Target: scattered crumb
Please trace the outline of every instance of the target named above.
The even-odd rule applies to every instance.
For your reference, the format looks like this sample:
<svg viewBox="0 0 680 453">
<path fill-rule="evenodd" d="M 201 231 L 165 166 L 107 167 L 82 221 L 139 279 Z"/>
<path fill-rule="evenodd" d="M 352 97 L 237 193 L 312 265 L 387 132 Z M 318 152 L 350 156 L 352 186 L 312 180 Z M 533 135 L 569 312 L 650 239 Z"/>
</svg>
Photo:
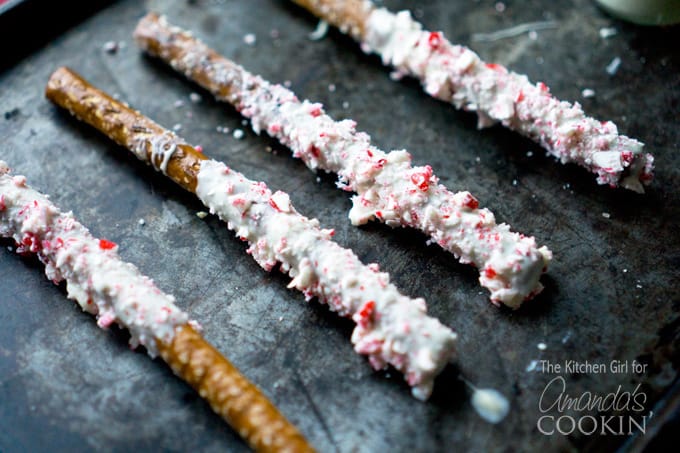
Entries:
<svg viewBox="0 0 680 453">
<path fill-rule="evenodd" d="M 180 131 L 182 129 L 182 125 L 181 123 L 177 123 L 173 125 L 172 129 L 176 132 Z"/>
<path fill-rule="evenodd" d="M 622 61 L 621 61 L 620 57 L 616 57 L 607 65 L 606 70 L 607 73 L 612 76 L 616 74 L 617 73 Z"/>
<path fill-rule="evenodd" d="M 624 268 L 623 271 L 623 273 L 627 273 L 628 271 L 629 270 Z"/>
<path fill-rule="evenodd" d="M 247 45 L 251 46 L 255 45 L 257 40 L 256 35 L 252 33 L 249 33 L 243 36 L 243 42 Z"/>
<path fill-rule="evenodd" d="M 332 83 L 328 85 L 328 91 L 331 92 L 335 92 L 336 90 L 336 85 Z"/>
<path fill-rule="evenodd" d="M 610 213 L 606 212 L 602 212 L 602 217 L 606 219 L 609 219 L 611 217 Z"/>
<path fill-rule="evenodd" d="M 176 100 L 173 105 L 174 105 L 175 108 L 180 108 L 184 106 L 184 101 L 182 100 Z"/>
<path fill-rule="evenodd" d="M 536 369 L 539 362 L 537 361 L 539 360 L 531 360 L 531 361 L 528 366 L 527 366 L 525 371 L 527 372 L 531 372 L 535 370 Z"/>
<path fill-rule="evenodd" d="M 103 46 L 103 50 L 108 53 L 111 54 L 116 54 L 119 49 L 119 45 L 117 42 L 113 41 L 107 41 Z"/>
<path fill-rule="evenodd" d="M 586 88 L 582 90 L 582 94 L 581 92 L 583 98 L 590 98 L 594 97 L 596 93 L 595 92 L 594 90 L 589 88 Z"/>
<path fill-rule="evenodd" d="M 116 92 L 114 92 L 112 96 L 114 100 L 120 100 L 120 94 Z"/>
<path fill-rule="evenodd" d="M 546 350 L 547 348 L 547 347 L 546 343 L 542 342 L 541 342 L 537 344 L 537 348 L 542 351 Z"/>
<path fill-rule="evenodd" d="M 602 39 L 607 39 L 611 37 L 616 35 L 618 33 L 615 27 L 604 27 L 599 30 L 599 34 Z"/>
<path fill-rule="evenodd" d="M 146 223 L 144 219 L 142 218 L 141 217 L 138 221 L 138 223 L 140 226 L 144 226 Z"/>
<path fill-rule="evenodd" d="M 571 188 L 570 183 L 566 183 L 561 187 L 565 190 L 569 190 Z"/>
<path fill-rule="evenodd" d="M 189 99 L 194 103 L 198 103 L 201 102 L 202 98 L 198 93 L 194 92 L 193 92 L 189 95 Z"/>
<path fill-rule="evenodd" d="M 517 179 L 513 179 L 512 184 L 512 185 L 516 187 L 518 184 L 518 183 Z"/>
<path fill-rule="evenodd" d="M 572 334 L 571 331 L 568 331 L 562 339 L 562 341 L 561 339 L 562 344 L 566 344 L 569 340 L 570 339 Z"/>
<path fill-rule="evenodd" d="M 193 148 L 199 153 L 203 153 L 203 147 L 200 145 L 198 145 Z"/>
<path fill-rule="evenodd" d="M 502 2 L 497 2 L 494 7 L 497 12 L 502 13 L 506 10 L 506 5 Z"/>
<path fill-rule="evenodd" d="M 533 155 L 533 151 L 527 151 L 526 154 L 527 157 L 532 157 Z"/>
<path fill-rule="evenodd" d="M 245 135 L 243 130 L 239 129 L 235 129 L 233 132 L 233 138 L 237 139 L 238 140 L 242 139 L 244 136 Z"/>
<path fill-rule="evenodd" d="M 344 109 L 348 109 L 350 107 L 350 103 L 348 101 L 344 101 L 342 104 L 342 108 Z"/>
<path fill-rule="evenodd" d="M 319 183 L 321 182 L 321 178 L 317 176 L 316 178 L 316 182 Z"/>
<path fill-rule="evenodd" d="M 475 157 L 475 162 L 477 163 L 481 163 L 481 158 L 478 156 Z"/>
<path fill-rule="evenodd" d="M 292 84 L 293 83 L 289 80 L 285 80 L 283 83 L 283 84 L 286 88 L 290 88 Z"/>
<path fill-rule="evenodd" d="M 266 146 L 265 149 L 266 152 L 270 152 L 271 154 L 272 150 L 272 147 L 270 146 Z"/>
<path fill-rule="evenodd" d="M 283 321 L 283 317 L 281 315 L 278 320 L 279 320 L 279 322 Z"/>
<path fill-rule="evenodd" d="M 204 211 L 198 211 L 196 214 L 197 217 L 201 219 L 203 219 L 207 217 L 208 215 L 208 213 Z"/>
<path fill-rule="evenodd" d="M 308 37 L 309 39 L 314 41 L 323 39 L 326 35 L 329 27 L 327 22 L 323 20 L 320 20 L 317 25 L 314 31 L 309 34 Z"/>
<path fill-rule="evenodd" d="M 230 128 L 226 126 L 218 126 L 217 125 L 216 130 L 218 133 L 229 134 L 230 132 Z"/>
<path fill-rule="evenodd" d="M 244 119 L 241 121 L 241 125 L 246 126 L 248 125 L 248 120 Z"/>
<path fill-rule="evenodd" d="M 528 34 L 529 39 L 533 41 L 536 41 L 538 37 L 538 33 L 534 30 L 531 30 Z"/>
</svg>

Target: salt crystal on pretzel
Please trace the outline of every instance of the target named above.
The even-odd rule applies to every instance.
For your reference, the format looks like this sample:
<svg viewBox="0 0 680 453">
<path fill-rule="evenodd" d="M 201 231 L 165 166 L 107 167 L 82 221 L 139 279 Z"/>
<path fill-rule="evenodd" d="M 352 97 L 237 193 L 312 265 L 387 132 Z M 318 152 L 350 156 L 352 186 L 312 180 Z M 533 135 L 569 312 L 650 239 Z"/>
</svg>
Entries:
<svg viewBox="0 0 680 453">
<path fill-rule="evenodd" d="M 115 323 L 129 330 L 131 346 L 143 345 L 152 357 L 159 353 L 175 373 L 196 389 L 223 418 L 257 451 L 314 451 L 304 438 L 263 394 L 193 328 L 187 314 L 175 305 L 173 296 L 165 294 L 133 265 L 122 261 L 117 253 L 118 246 L 111 241 L 96 238 L 69 213 L 63 213 L 44 195 L 28 186 L 24 176 L 10 176 L 8 165 L 0 160 L 0 236 L 16 240 L 18 253 L 35 254 L 44 263 L 46 276 L 55 283 L 66 281 L 68 297 L 74 300 L 86 311 L 97 316 L 97 324 L 104 329 Z"/>
<path fill-rule="evenodd" d="M 546 247 L 538 247 L 534 238 L 510 231 L 509 225 L 496 223 L 494 215 L 487 209 L 480 209 L 478 201 L 467 191 L 453 193 L 439 183 L 430 166 L 412 167 L 410 155 L 405 151 L 384 152 L 372 145 L 368 134 L 355 131 L 355 122 L 348 120 L 337 122 L 325 114 L 321 104 L 298 100 L 294 93 L 281 85 L 273 85 L 213 51 L 189 33 L 171 25 L 163 18 L 151 13 L 141 20 L 135 32 L 136 39 L 147 52 L 160 57 L 178 70 L 215 94 L 218 99 L 231 103 L 245 116 L 249 118 L 255 132 L 265 131 L 288 147 L 313 170 L 318 168 L 339 174 L 339 187 L 356 193 L 349 216 L 353 224 L 358 225 L 377 219 L 393 227 L 400 226 L 417 228 L 427 234 L 432 242 L 451 252 L 463 262 L 475 265 L 480 271 L 479 282 L 490 291 L 492 302 L 518 308 L 522 302 L 538 294 L 543 288 L 539 279 L 553 256 Z"/>
<path fill-rule="evenodd" d="M 596 174 L 598 183 L 614 187 L 619 186 L 638 192 L 644 192 L 643 186 L 651 184 L 654 157 L 643 151 L 643 143 L 619 133 L 616 125 L 610 121 L 602 121 L 586 116 L 579 104 L 561 101 L 552 96 L 544 83 L 532 84 L 526 76 L 510 71 L 500 64 L 486 63 L 474 52 L 467 47 L 450 43 L 441 32 L 429 32 L 406 11 L 393 13 L 366 0 L 292 0 L 317 16 L 338 27 L 358 41 L 365 52 L 378 54 L 385 65 L 395 67 L 397 78 L 406 75 L 419 79 L 428 94 L 465 110 L 476 111 L 479 118 L 479 128 L 489 126 L 498 122 L 541 144 L 548 152 L 564 163 L 575 163 Z"/>
<path fill-rule="evenodd" d="M 351 338 L 356 352 L 367 356 L 374 368 L 382 368 L 389 364 L 404 373 L 415 397 L 426 400 L 431 393 L 434 379 L 453 356 L 456 334 L 426 313 L 425 301 L 421 298 L 412 299 L 401 294 L 390 281 L 388 273 L 380 272 L 377 264 L 364 265 L 352 251 L 341 247 L 331 239 L 333 231 L 319 228 L 319 221 L 300 215 L 291 204 L 289 196 L 281 191 L 272 193 L 265 183 L 253 181 L 222 163 L 209 159 L 175 134 L 92 86 L 78 75 L 62 67 L 51 76 L 46 92 L 50 99 L 130 150 L 139 158 L 198 196 L 212 213 L 216 213 L 243 240 L 251 244 L 247 251 L 265 270 L 270 271 L 277 265 L 293 278 L 289 286 L 302 291 L 308 299 L 316 297 L 342 316 L 350 317 L 357 323 Z"/>
</svg>

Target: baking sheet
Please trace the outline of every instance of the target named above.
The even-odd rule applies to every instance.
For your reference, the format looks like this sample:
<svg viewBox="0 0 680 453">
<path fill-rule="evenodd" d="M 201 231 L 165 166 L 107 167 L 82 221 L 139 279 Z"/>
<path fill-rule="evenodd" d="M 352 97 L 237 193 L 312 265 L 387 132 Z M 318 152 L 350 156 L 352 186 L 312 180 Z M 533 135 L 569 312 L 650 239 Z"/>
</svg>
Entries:
<svg viewBox="0 0 680 453">
<path fill-rule="evenodd" d="M 321 451 L 391 451 L 615 449 L 627 436 L 543 435 L 538 429 L 540 395 L 553 378 L 563 376 L 570 395 L 632 391 L 639 384 L 647 399 L 639 417 L 666 406 L 666 393 L 677 374 L 679 238 L 673 230 L 679 218 L 678 106 L 680 99 L 678 29 L 640 29 L 611 19 L 586 0 L 558 6 L 551 1 L 499 2 L 383 2 L 394 10 L 409 7 L 429 29 L 443 30 L 452 41 L 471 45 L 485 59 L 502 63 L 549 85 L 557 98 L 580 101 L 589 115 L 615 121 L 623 133 L 642 139 L 657 158 L 657 179 L 645 196 L 597 186 L 592 176 L 579 168 L 555 164 L 538 146 L 498 127 L 477 132 L 475 117 L 428 98 L 413 81 L 392 82 L 377 59 L 363 55 L 355 43 L 333 30 L 320 42 L 307 39 L 317 21 L 286 0 L 150 2 L 119 1 L 0 75 L 0 157 L 66 210 L 71 209 L 93 233 L 121 244 L 120 255 L 137 265 L 205 327 L 205 335 L 256 383 Z M 176 126 L 187 140 L 250 176 L 289 193 L 299 211 L 336 230 L 336 241 L 353 249 L 364 262 L 379 262 L 405 294 L 427 297 L 429 312 L 460 333 L 457 364 L 443 372 L 430 403 L 416 402 L 397 372 L 376 372 L 350 347 L 351 324 L 286 287 L 287 278 L 278 273 L 267 274 L 245 252 L 245 246 L 215 218 L 198 219 L 199 203 L 121 149 L 44 100 L 42 91 L 50 73 L 60 65 L 69 65 L 99 87 L 116 95 L 167 127 Z M 137 50 L 130 34 L 147 7 L 167 14 L 170 20 L 193 31 L 214 48 L 274 82 L 288 81 L 300 97 L 322 102 L 333 117 L 355 119 L 383 150 L 408 148 L 417 164 L 429 164 L 451 190 L 469 190 L 502 221 L 550 246 L 555 255 L 542 295 L 517 313 L 493 307 L 476 281 L 476 270 L 459 264 L 416 232 L 375 225 L 353 228 L 347 219 L 349 195 L 335 189 L 333 175 L 312 174 L 285 149 L 253 133 L 237 113 Z M 0 451 L 53 450 L 246 450 L 240 440 L 200 399 L 159 361 L 128 350 L 126 333 L 116 330 L 102 331 L 66 297 L 64 289 L 47 282 L 37 261 L 20 257 L 3 247 L 0 256 Z M 468 403 L 470 393 L 457 377 L 459 372 L 476 385 L 498 389 L 511 400 L 511 413 L 500 426 L 483 422 Z M 554 364 L 576 362 L 646 364 L 645 372 L 564 373 L 544 371 L 533 363 L 543 358 Z M 471 33 L 554 19 L 558 27 L 490 43 L 471 42 Z M 623 61 L 616 75 L 609 75 L 604 69 L 617 56 Z M 103 50 L 108 41 L 124 43 L 115 54 Z M 598 31 L 613 26 L 618 34 L 603 40 Z M 241 141 L 220 130 L 244 129 Z M 243 42 L 248 32 L 256 34 L 255 46 Z M 582 98 L 584 88 L 594 89 L 595 98 Z M 194 91 L 203 97 L 197 104 L 189 99 Z M 645 435 L 631 441 L 643 446 Z"/>
</svg>

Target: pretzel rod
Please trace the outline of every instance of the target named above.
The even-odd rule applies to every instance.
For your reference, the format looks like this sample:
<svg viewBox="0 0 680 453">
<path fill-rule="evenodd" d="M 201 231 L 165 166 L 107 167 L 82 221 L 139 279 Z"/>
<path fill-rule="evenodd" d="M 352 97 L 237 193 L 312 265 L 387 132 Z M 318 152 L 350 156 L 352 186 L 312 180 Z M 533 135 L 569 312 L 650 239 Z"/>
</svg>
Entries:
<svg viewBox="0 0 680 453">
<path fill-rule="evenodd" d="M 450 43 L 441 32 L 429 32 L 405 10 L 395 14 L 384 8 L 378 8 L 370 1 L 356 0 L 358 4 L 350 14 L 343 0 L 292 0 L 317 16 L 335 25 L 358 41 L 365 52 L 379 54 L 383 63 L 396 69 L 396 79 L 406 75 L 419 79 L 428 94 L 465 110 L 477 111 L 480 128 L 492 125 L 497 122 L 537 142 L 563 163 L 575 163 L 596 174 L 598 183 L 613 187 L 620 186 L 641 193 L 653 178 L 653 155 L 643 153 L 644 143 L 620 134 L 612 121 L 603 122 L 587 116 L 577 102 L 573 104 L 554 98 L 545 83 L 532 84 L 525 75 L 509 71 L 503 65 L 484 62 L 476 53 L 466 47 Z"/>
<path fill-rule="evenodd" d="M 293 92 L 279 85 L 273 85 L 220 55 L 186 32 L 167 23 L 166 19 L 151 13 L 141 20 L 135 32 L 138 43 L 150 54 L 158 56 L 214 94 L 218 99 L 231 103 L 246 117 L 250 118 L 253 129 L 258 133 L 263 130 L 291 149 L 295 157 L 301 158 L 311 170 L 319 168 L 339 174 L 339 187 L 356 192 L 349 216 L 353 224 L 361 225 L 375 218 L 393 227 L 404 226 L 416 228 L 430 236 L 430 241 L 453 253 L 461 262 L 474 264 L 480 271 L 479 283 L 490 291 L 492 302 L 518 308 L 524 300 L 531 298 L 542 290 L 539 278 L 551 259 L 551 252 L 545 247 L 538 247 L 534 238 L 512 232 L 507 224 L 497 225 L 493 214 L 487 209 L 479 209 L 479 202 L 467 191 L 453 193 L 439 183 L 430 166 L 412 168 L 410 155 L 405 151 L 384 152 L 371 145 L 369 135 L 355 130 L 355 122 L 348 120 L 337 122 L 324 113 L 321 104 L 299 101 Z"/>
<path fill-rule="evenodd" d="M 130 343 L 134 348 L 141 343 L 153 358 L 158 352 L 175 373 L 198 391 L 203 398 L 257 451 L 313 451 L 301 434 L 279 412 L 272 403 L 225 358 L 193 329 L 186 314 L 175 305 L 173 297 L 162 292 L 133 265 L 122 261 L 117 253 L 118 246 L 108 240 L 96 238 L 69 213 L 63 213 L 43 195 L 26 185 L 26 178 L 22 176 L 10 176 L 8 166 L 0 160 L 0 236 L 14 239 L 18 245 L 17 252 L 22 254 L 35 253 L 45 265 L 45 274 L 56 284 L 65 279 L 69 298 L 75 300 L 84 310 L 96 316 L 98 325 L 105 329 L 114 322 L 129 330 L 131 336 Z"/>
<path fill-rule="evenodd" d="M 453 355 L 456 336 L 451 330 L 426 314 L 425 301 L 404 296 L 390 283 L 388 274 L 380 272 L 376 264 L 364 265 L 351 250 L 344 249 L 330 239 L 334 231 L 320 229 L 317 219 L 309 219 L 297 213 L 285 192 L 272 193 L 264 183 L 252 181 L 220 162 L 209 160 L 173 133 L 93 87 L 72 71 L 62 68 L 54 73 L 48 82 L 47 93 L 48 98 L 133 151 L 135 155 L 187 188 L 194 187 L 194 192 L 213 213 L 217 213 L 242 240 L 249 242 L 248 252 L 265 270 L 270 271 L 277 264 L 293 278 L 289 286 L 301 290 L 308 300 L 315 296 L 341 315 L 351 317 L 357 324 L 351 337 L 356 352 L 367 355 L 374 368 L 382 368 L 389 364 L 404 373 L 415 397 L 425 399 L 430 395 L 434 379 Z"/>
</svg>

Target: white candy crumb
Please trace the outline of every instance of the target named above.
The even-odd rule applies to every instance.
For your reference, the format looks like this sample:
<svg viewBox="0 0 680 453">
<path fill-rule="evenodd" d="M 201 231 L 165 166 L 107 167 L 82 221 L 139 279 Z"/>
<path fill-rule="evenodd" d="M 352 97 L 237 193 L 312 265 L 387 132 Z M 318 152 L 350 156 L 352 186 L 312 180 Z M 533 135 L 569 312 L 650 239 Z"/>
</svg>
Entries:
<svg viewBox="0 0 680 453">
<path fill-rule="evenodd" d="M 173 125 L 172 129 L 176 132 L 180 131 L 182 129 L 182 125 L 181 123 L 177 123 Z"/>
<path fill-rule="evenodd" d="M 243 42 L 247 45 L 251 46 L 255 45 L 257 40 L 256 35 L 252 33 L 249 33 L 243 36 Z"/>
<path fill-rule="evenodd" d="M 500 13 L 504 12 L 506 9 L 506 5 L 502 2 L 497 2 L 495 5 L 495 10 Z"/>
<path fill-rule="evenodd" d="M 623 273 L 627 273 L 628 271 L 628 269 L 623 269 Z"/>
<path fill-rule="evenodd" d="M 180 108 L 184 105 L 184 101 L 180 100 L 176 100 L 173 105 L 174 105 L 175 108 Z"/>
<path fill-rule="evenodd" d="M 547 347 L 546 343 L 542 342 L 541 342 L 537 344 L 537 348 L 542 351 L 546 350 L 547 348 Z"/>
<path fill-rule="evenodd" d="M 539 364 L 538 360 L 531 360 L 531 361 L 524 371 L 529 372 L 535 371 L 534 370 L 537 368 L 538 362 Z"/>
<path fill-rule="evenodd" d="M 328 23 L 322 20 L 320 20 L 317 25 L 314 31 L 309 34 L 307 38 L 314 41 L 323 39 L 327 33 L 329 26 L 328 28 Z"/>
<path fill-rule="evenodd" d="M 518 181 L 515 179 L 513 179 L 512 184 L 512 185 L 516 187 L 518 185 Z"/>
<path fill-rule="evenodd" d="M 138 221 L 138 223 L 140 226 L 144 226 L 146 223 L 144 219 L 142 218 L 141 217 Z"/>
<path fill-rule="evenodd" d="M 243 130 L 239 129 L 235 129 L 233 132 L 233 138 L 237 139 L 238 140 L 242 139 L 244 136 L 245 135 Z"/>
<path fill-rule="evenodd" d="M 329 92 L 335 92 L 336 90 L 336 85 L 331 83 L 331 84 L 328 85 L 328 88 Z"/>
<path fill-rule="evenodd" d="M 471 403 L 479 415 L 485 420 L 491 423 L 496 424 L 503 420 L 509 411 L 509 403 L 507 400 L 501 393 L 494 389 L 476 389 L 472 397 Z"/>
<path fill-rule="evenodd" d="M 641 289 L 643 288 L 643 286 L 639 284 L 636 284 L 636 288 Z"/>
<path fill-rule="evenodd" d="M 189 99 L 194 103 L 199 103 L 202 99 L 202 97 L 197 93 L 193 92 L 189 95 Z"/>
<path fill-rule="evenodd" d="M 565 334 L 565 336 L 561 339 L 562 344 L 566 344 L 569 340 L 570 339 L 572 334 L 571 331 L 570 331 Z"/>
<path fill-rule="evenodd" d="M 526 154 L 527 157 L 532 157 L 533 155 L 533 151 L 527 151 Z"/>
<path fill-rule="evenodd" d="M 536 41 L 538 37 L 538 35 L 536 31 L 535 30 L 531 30 L 528 34 L 529 39 L 533 41 Z"/>
<path fill-rule="evenodd" d="M 586 88 L 582 90 L 582 94 L 581 92 L 583 98 L 590 98 L 594 97 L 596 93 L 595 92 L 593 89 Z"/>
<path fill-rule="evenodd" d="M 118 51 L 119 47 L 118 43 L 114 41 L 109 41 L 104 44 L 103 49 L 106 53 L 114 54 Z"/>
<path fill-rule="evenodd" d="M 616 35 L 618 33 L 615 27 L 604 27 L 599 30 L 599 36 L 603 39 L 607 39 L 611 37 Z"/>
<path fill-rule="evenodd" d="M 607 65 L 606 70 L 607 73 L 612 76 L 616 74 L 620 66 L 622 61 L 621 61 L 620 57 L 616 57 Z"/>
<path fill-rule="evenodd" d="M 610 213 L 606 212 L 602 212 L 602 217 L 606 219 L 609 219 L 611 217 Z"/>
<path fill-rule="evenodd" d="M 283 318 L 281 315 L 278 319 L 280 323 L 283 319 Z"/>
<path fill-rule="evenodd" d="M 289 88 L 291 87 L 292 83 L 290 80 L 285 80 L 283 83 L 284 87 Z"/>
<path fill-rule="evenodd" d="M 317 176 L 316 178 L 316 182 L 319 183 L 321 182 L 321 178 Z"/>
<path fill-rule="evenodd" d="M 197 217 L 201 219 L 203 219 L 207 217 L 208 215 L 208 213 L 204 211 L 198 211 L 196 214 Z"/>
<path fill-rule="evenodd" d="M 344 101 L 342 104 L 343 109 L 348 109 L 350 105 L 348 101 Z"/>
<path fill-rule="evenodd" d="M 241 125 L 246 126 L 248 125 L 248 120 L 244 119 L 241 121 Z"/>
</svg>

